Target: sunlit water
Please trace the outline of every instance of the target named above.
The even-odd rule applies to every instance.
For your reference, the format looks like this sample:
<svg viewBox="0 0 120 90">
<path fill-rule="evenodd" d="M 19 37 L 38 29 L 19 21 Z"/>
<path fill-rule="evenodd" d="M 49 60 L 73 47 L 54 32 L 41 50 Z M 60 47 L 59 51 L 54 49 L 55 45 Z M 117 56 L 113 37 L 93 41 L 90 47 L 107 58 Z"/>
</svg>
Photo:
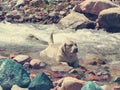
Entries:
<svg viewBox="0 0 120 90">
<path fill-rule="evenodd" d="M 120 33 L 108 33 L 102 30 L 99 30 L 83 29 L 76 31 L 69 29 L 60 30 L 56 25 L 49 25 L 31 24 L 12 24 L 7 22 L 6 24 L 2 23 L 0 23 L 0 49 L 6 49 L 15 51 L 28 52 L 36 52 L 40 51 L 46 47 L 47 47 L 47 42 L 49 42 L 50 33 L 54 30 L 54 42 L 57 43 L 62 43 L 64 40 L 69 39 L 76 41 L 78 45 L 79 49 L 78 57 L 80 58 L 84 58 L 86 55 L 91 54 L 95 54 L 100 56 L 108 60 L 120 60 Z M 36 40 L 28 39 L 29 35 L 33 35 L 39 39 L 40 40 Z"/>
</svg>

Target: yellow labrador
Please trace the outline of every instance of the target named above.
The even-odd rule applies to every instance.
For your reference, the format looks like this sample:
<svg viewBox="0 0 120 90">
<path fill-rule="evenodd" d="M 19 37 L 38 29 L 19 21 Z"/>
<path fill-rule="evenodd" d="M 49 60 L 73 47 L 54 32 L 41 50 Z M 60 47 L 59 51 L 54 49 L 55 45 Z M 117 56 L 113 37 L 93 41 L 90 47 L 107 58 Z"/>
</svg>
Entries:
<svg viewBox="0 0 120 90">
<path fill-rule="evenodd" d="M 44 50 L 40 52 L 40 56 L 47 56 L 51 58 L 53 58 L 58 62 L 65 62 L 70 66 L 74 67 L 78 67 L 79 65 L 78 56 L 77 58 L 78 49 L 77 44 L 73 41 L 67 40 L 60 45 L 58 45 L 54 44 L 53 37 L 53 33 L 51 33 L 51 38 L 50 36 L 51 42 L 48 47 Z"/>
</svg>

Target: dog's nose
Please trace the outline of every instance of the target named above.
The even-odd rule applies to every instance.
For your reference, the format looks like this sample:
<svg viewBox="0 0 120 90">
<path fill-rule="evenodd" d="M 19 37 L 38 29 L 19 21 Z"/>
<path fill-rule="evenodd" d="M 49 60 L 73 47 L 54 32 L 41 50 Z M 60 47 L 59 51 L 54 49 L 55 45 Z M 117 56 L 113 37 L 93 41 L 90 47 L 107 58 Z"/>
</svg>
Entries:
<svg viewBox="0 0 120 90">
<path fill-rule="evenodd" d="M 78 48 L 75 48 L 73 52 L 73 53 L 77 53 L 78 52 Z"/>
</svg>

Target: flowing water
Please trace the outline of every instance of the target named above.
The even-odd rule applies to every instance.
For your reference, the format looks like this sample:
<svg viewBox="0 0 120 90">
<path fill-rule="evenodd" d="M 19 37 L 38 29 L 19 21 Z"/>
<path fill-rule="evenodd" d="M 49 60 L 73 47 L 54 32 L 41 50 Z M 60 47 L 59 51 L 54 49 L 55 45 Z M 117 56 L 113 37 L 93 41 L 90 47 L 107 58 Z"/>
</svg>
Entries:
<svg viewBox="0 0 120 90">
<path fill-rule="evenodd" d="M 62 30 L 58 28 L 55 24 L 50 25 L 32 24 L 12 24 L 7 22 L 5 23 L 0 23 L 0 50 L 9 50 L 24 53 L 22 52 L 31 53 L 38 52 L 45 48 L 48 44 L 46 43 L 49 42 L 50 33 L 54 30 L 54 42 L 57 43 L 61 43 L 65 40 L 68 39 L 76 41 L 78 45 L 79 50 L 78 57 L 83 59 L 87 56 L 85 55 L 94 54 L 95 54 L 101 57 L 110 61 L 113 60 L 120 60 L 120 33 L 108 33 L 102 30 L 83 29 L 76 31 L 75 31 L 71 29 L 66 29 Z"/>
</svg>

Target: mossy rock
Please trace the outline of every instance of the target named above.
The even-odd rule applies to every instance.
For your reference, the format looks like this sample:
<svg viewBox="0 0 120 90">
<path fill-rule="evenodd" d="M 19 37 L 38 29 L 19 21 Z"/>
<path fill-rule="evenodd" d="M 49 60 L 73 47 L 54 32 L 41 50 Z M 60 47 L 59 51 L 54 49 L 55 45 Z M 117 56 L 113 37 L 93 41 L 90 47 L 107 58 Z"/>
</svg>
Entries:
<svg viewBox="0 0 120 90">
<path fill-rule="evenodd" d="M 11 87 L 15 84 L 17 84 L 19 86 L 25 88 L 23 87 L 28 87 L 29 83 L 30 83 L 30 79 L 29 75 L 22 65 L 10 59 L 0 59 L 0 84 L 3 88 L 5 90 L 10 90 Z"/>
<path fill-rule="evenodd" d="M 53 88 L 53 83 L 52 82 L 46 74 L 42 72 L 43 73 L 38 74 L 31 82 L 28 88 L 30 89 L 28 90 L 51 90 L 49 89 Z"/>
</svg>

